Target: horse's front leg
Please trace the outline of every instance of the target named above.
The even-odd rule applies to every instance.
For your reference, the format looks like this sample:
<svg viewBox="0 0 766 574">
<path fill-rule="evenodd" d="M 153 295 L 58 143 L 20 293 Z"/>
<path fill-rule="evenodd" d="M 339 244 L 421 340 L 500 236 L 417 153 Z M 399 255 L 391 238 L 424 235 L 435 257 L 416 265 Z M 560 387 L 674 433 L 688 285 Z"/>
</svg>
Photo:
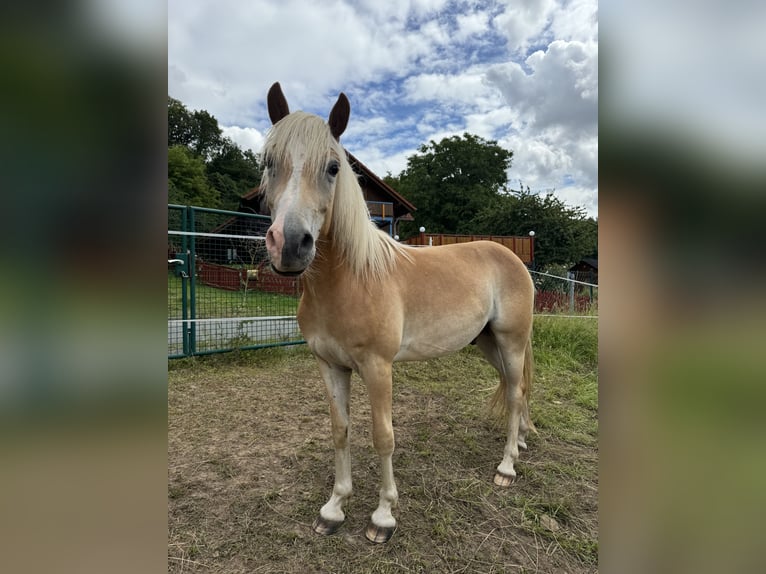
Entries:
<svg viewBox="0 0 766 574">
<path fill-rule="evenodd" d="M 335 451 L 335 479 L 333 491 L 329 500 L 320 510 L 320 514 L 313 524 L 314 531 L 320 534 L 327 535 L 332 534 L 337 531 L 345 519 L 343 507 L 352 492 L 351 464 L 349 434 L 350 427 L 349 412 L 349 399 L 351 370 L 336 365 L 332 365 L 317 357 L 319 363 L 320 371 L 325 383 L 330 409 L 332 435 Z"/>
<path fill-rule="evenodd" d="M 374 361 L 360 369 L 360 374 L 367 387 L 371 405 L 374 447 L 379 457 L 381 466 L 381 484 L 378 507 L 373 513 L 365 532 L 367 539 L 375 543 L 385 543 L 390 539 L 396 528 L 396 521 L 392 513 L 398 502 L 398 494 L 393 472 L 392 457 L 395 445 L 392 421 L 392 364 L 380 361 Z"/>
</svg>

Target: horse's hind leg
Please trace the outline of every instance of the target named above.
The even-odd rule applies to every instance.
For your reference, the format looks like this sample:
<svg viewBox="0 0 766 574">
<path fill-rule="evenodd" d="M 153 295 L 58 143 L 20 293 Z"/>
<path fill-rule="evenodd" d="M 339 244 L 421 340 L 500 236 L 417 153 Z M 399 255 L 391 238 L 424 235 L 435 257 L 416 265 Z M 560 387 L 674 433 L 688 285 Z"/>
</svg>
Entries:
<svg viewBox="0 0 766 574">
<path fill-rule="evenodd" d="M 522 399 L 522 410 L 519 427 L 518 436 L 518 445 L 520 449 L 527 450 L 526 438 L 530 428 L 530 424 L 528 404 L 525 394 Z"/>
<path fill-rule="evenodd" d="M 526 448 L 525 438 L 530 426 L 523 383 L 525 346 L 517 343 L 515 339 L 501 334 L 484 332 L 477 338 L 477 345 L 489 361 L 500 373 L 500 385 L 497 392 L 497 401 L 503 412 L 507 414 L 507 438 L 502 461 L 497 467 L 494 479 L 496 485 L 506 487 L 513 483 L 517 474 L 513 464 L 519 459 L 519 447 Z"/>
<path fill-rule="evenodd" d="M 498 372 L 501 378 L 501 387 L 506 386 L 502 379 L 504 371 L 503 362 L 494 335 L 488 329 L 478 336 L 476 342 L 477 346 L 482 352 L 487 360 Z M 518 447 L 525 450 L 527 449 L 526 438 L 528 431 L 535 429 L 530 420 L 527 398 L 527 392 L 522 392 L 522 403 L 518 434 Z"/>
<path fill-rule="evenodd" d="M 335 449 L 335 480 L 332 495 L 326 504 L 321 508 L 319 517 L 314 521 L 313 528 L 315 532 L 325 535 L 334 534 L 346 518 L 342 508 L 352 492 L 351 465 L 349 435 L 350 422 L 349 417 L 349 400 L 351 371 L 336 365 L 332 365 L 317 357 L 321 373 L 326 385 L 328 399 L 330 406 L 332 436 Z"/>
</svg>

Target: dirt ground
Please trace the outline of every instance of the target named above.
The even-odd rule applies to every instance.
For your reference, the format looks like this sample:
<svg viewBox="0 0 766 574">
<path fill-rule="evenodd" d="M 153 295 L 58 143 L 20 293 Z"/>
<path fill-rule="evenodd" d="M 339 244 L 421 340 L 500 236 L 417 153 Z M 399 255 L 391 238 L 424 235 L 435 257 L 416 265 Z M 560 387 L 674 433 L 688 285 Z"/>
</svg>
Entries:
<svg viewBox="0 0 766 574">
<path fill-rule="evenodd" d="M 394 389 L 394 423 L 397 445 L 393 463 L 400 496 L 397 531 L 389 543 L 378 547 L 367 542 L 362 532 L 377 503 L 379 473 L 370 435 L 369 408 L 363 383 L 355 375 L 352 384 L 352 461 L 354 493 L 346 509 L 347 520 L 337 535 L 322 538 L 311 531 L 311 524 L 331 492 L 334 472 L 328 408 L 316 364 L 304 347 L 172 363 L 169 369 L 168 479 L 169 483 L 169 572 L 283 573 L 330 572 L 566 572 L 571 574 L 597 571 L 598 501 L 596 413 L 565 399 L 549 401 L 551 409 L 581 409 L 590 426 L 563 434 L 545 422 L 556 418 L 539 410 L 539 434 L 531 437 L 517 467 L 520 477 L 512 487 L 503 490 L 492 484 L 493 472 L 502 455 L 504 435 L 500 425 L 487 416 L 486 401 L 496 383 L 496 373 L 470 349 L 438 361 L 396 365 Z M 555 383 L 542 370 L 540 401 Z"/>
</svg>

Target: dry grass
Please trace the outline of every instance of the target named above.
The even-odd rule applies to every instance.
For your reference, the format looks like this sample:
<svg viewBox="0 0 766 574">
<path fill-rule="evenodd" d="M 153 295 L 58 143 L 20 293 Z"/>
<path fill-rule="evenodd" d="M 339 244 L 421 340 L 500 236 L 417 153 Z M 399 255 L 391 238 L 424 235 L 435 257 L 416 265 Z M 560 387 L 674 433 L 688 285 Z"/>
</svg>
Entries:
<svg viewBox="0 0 766 574">
<path fill-rule="evenodd" d="M 369 412 L 364 386 L 355 376 L 352 386 L 352 445 L 354 494 L 348 505 L 346 522 L 338 535 L 323 538 L 311 532 L 311 524 L 332 488 L 333 458 L 324 390 L 315 363 L 305 347 L 267 350 L 172 362 L 169 373 L 169 572 L 285 573 L 328 572 L 594 572 L 597 568 L 597 470 L 595 353 L 579 363 L 562 350 L 562 361 L 552 361 L 543 340 L 532 412 L 540 433 L 532 436 L 517 468 L 521 478 L 508 490 L 492 486 L 493 471 L 502 456 L 504 436 L 499 424 L 487 418 L 486 404 L 497 376 L 473 348 L 439 360 L 395 366 L 394 420 L 397 442 L 394 464 L 400 495 L 399 528 L 389 544 L 375 547 L 366 541 L 362 532 L 377 503 L 378 464 L 371 446 Z M 549 338 L 548 327 L 536 325 L 536 339 Z M 595 327 L 587 335 L 595 346 Z"/>
</svg>

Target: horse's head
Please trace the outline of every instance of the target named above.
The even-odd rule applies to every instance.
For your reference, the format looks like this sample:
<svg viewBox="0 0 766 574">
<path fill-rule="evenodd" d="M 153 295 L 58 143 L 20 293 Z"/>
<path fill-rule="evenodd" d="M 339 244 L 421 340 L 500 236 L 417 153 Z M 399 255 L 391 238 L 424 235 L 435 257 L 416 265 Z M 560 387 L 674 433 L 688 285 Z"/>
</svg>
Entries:
<svg viewBox="0 0 766 574">
<path fill-rule="evenodd" d="M 350 111 L 348 99 L 341 93 L 330 114 L 328 123 L 316 116 L 300 112 L 291 113 L 279 83 L 275 83 L 269 91 L 267 100 L 270 119 L 274 124 L 266 140 L 263 151 L 265 167 L 262 185 L 272 222 L 265 238 L 273 269 L 281 274 L 298 275 L 310 265 L 316 255 L 316 243 L 320 236 L 327 232 L 339 172 L 345 161 L 345 153 L 338 140 L 346 127 Z"/>
</svg>

